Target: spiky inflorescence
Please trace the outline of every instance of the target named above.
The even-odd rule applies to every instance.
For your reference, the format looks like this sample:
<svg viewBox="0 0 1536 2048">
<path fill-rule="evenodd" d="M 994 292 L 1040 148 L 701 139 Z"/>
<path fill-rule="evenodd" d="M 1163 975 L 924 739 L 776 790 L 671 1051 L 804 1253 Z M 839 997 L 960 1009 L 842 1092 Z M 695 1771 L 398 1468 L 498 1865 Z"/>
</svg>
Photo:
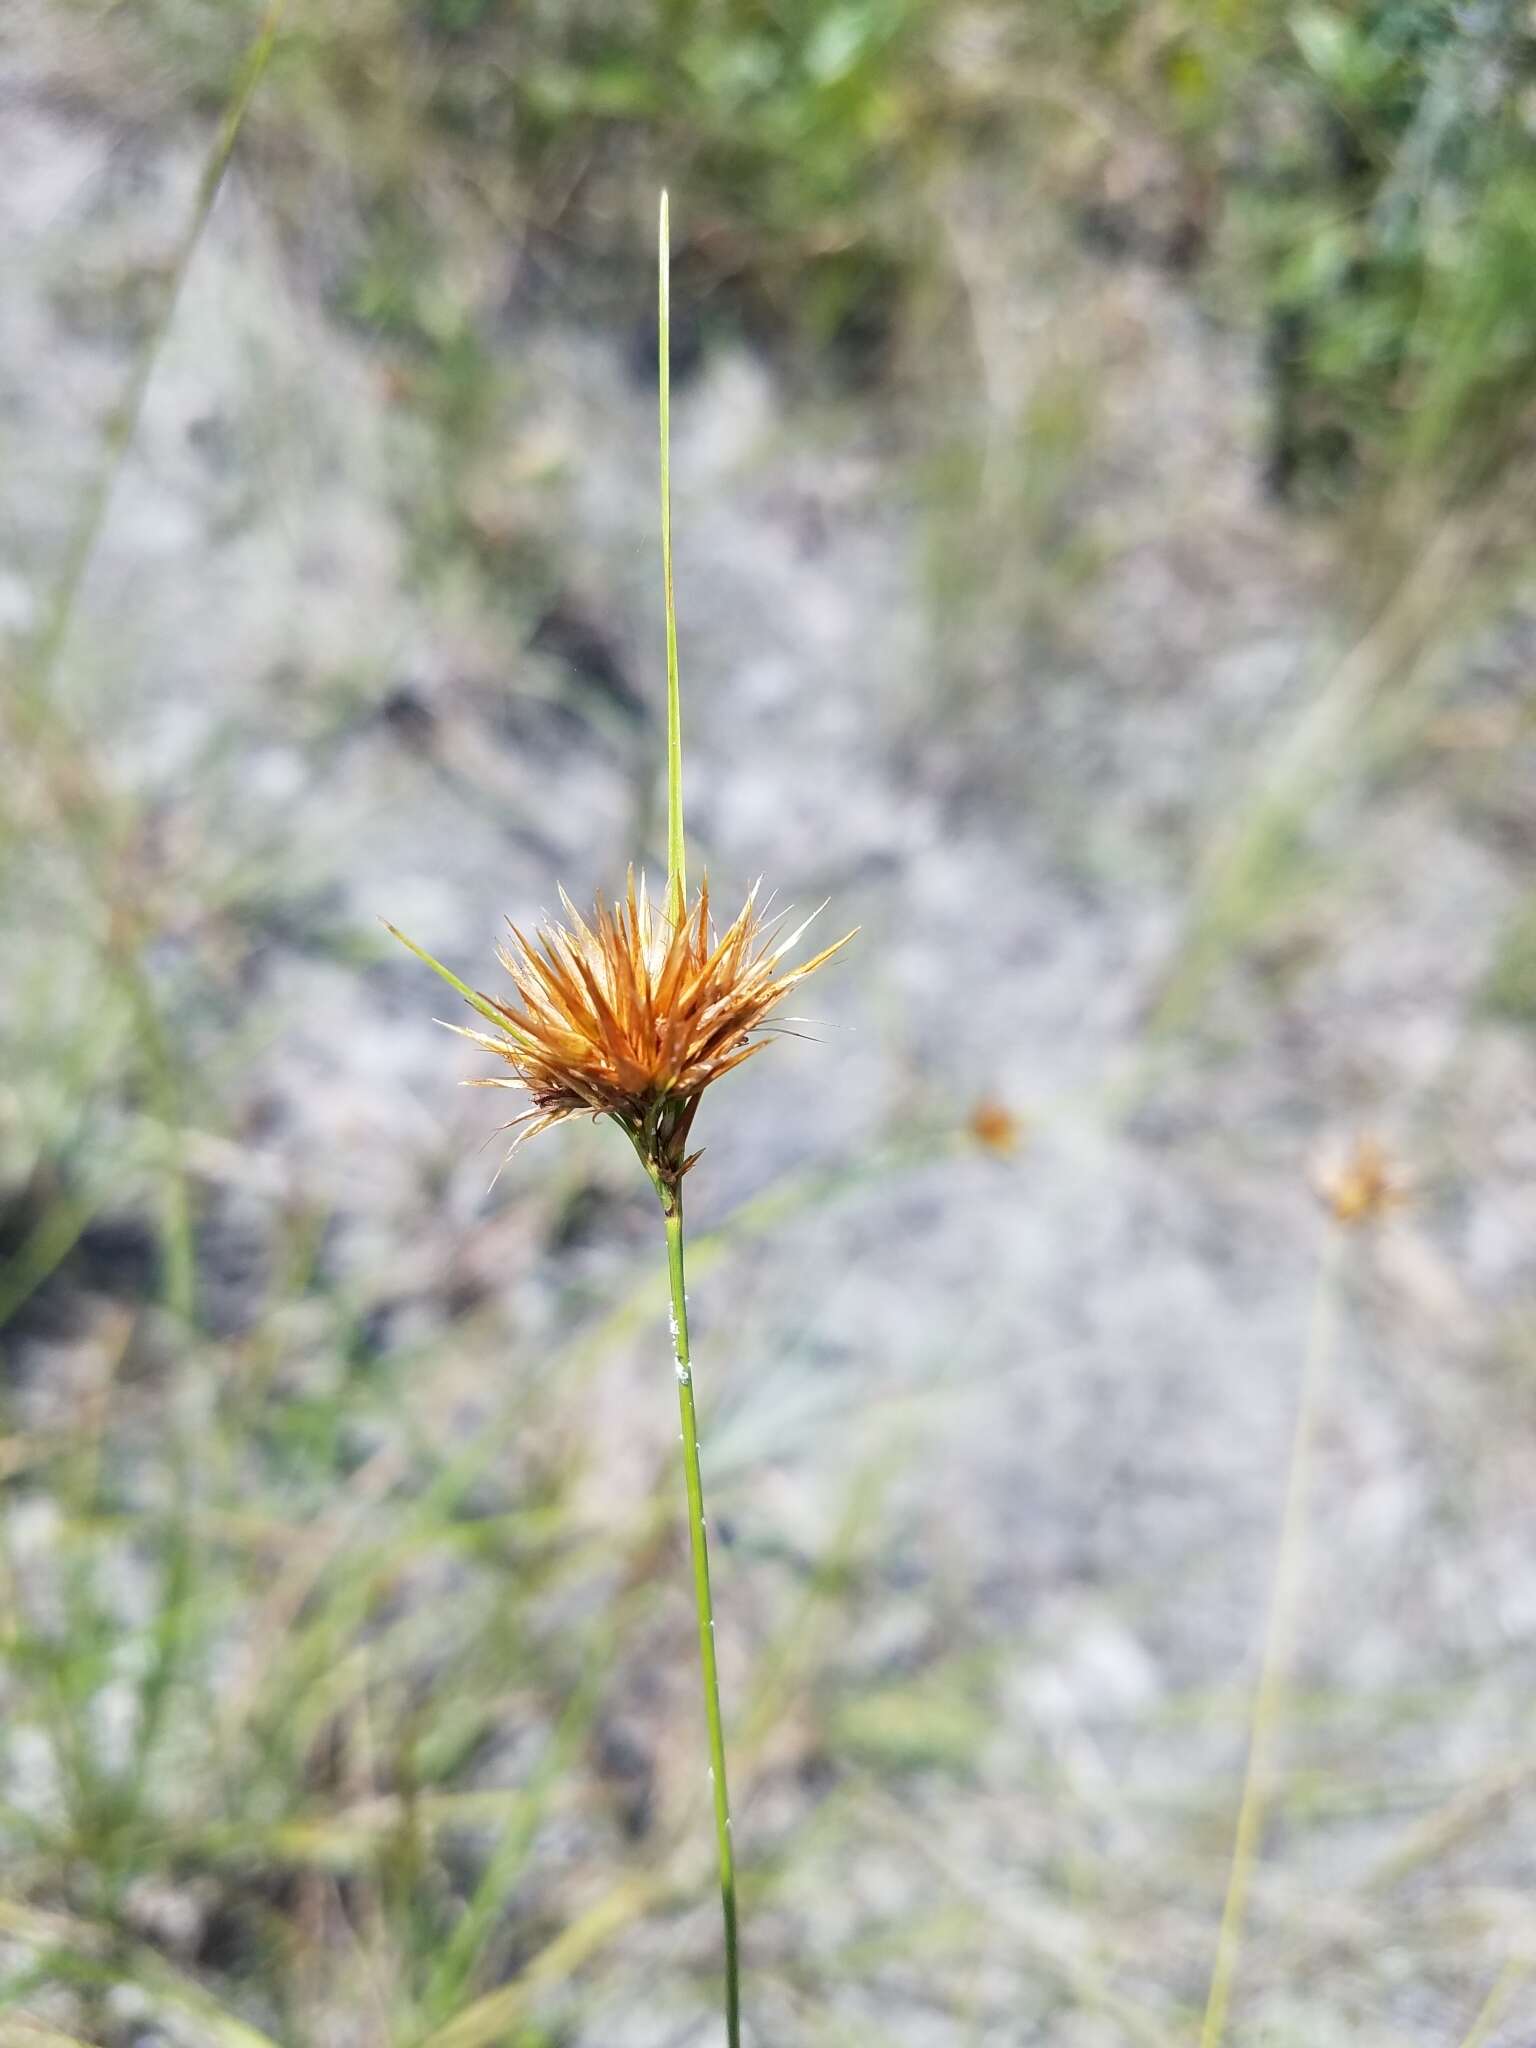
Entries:
<svg viewBox="0 0 1536 2048">
<path fill-rule="evenodd" d="M 759 911 L 756 888 L 723 934 L 712 925 L 707 880 L 674 925 L 630 871 L 625 897 L 610 906 L 599 897 L 589 924 L 561 891 L 565 923 L 549 921 L 528 937 L 509 922 L 513 942 L 497 951 L 518 992 L 517 1005 L 482 995 L 475 1007 L 495 1013 L 496 1033 L 451 1027 L 506 1062 L 513 1072 L 470 1084 L 522 1090 L 532 1105 L 507 1125 L 518 1143 L 573 1115 L 610 1116 L 624 1128 L 664 1194 L 675 1187 L 696 1157 L 685 1149 L 700 1095 L 710 1084 L 764 1046 L 754 1035 L 784 996 L 839 950 L 851 933 L 798 967 L 779 969 L 811 920 L 780 938 L 782 920 Z"/>
</svg>

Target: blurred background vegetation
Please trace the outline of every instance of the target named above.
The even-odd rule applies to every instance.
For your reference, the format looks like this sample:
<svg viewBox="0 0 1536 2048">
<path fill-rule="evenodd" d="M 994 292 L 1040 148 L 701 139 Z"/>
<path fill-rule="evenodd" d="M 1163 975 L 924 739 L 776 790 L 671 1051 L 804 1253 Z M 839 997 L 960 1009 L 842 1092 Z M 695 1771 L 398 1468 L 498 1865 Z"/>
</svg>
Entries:
<svg viewBox="0 0 1536 2048">
<path fill-rule="evenodd" d="M 427 988 L 385 960 L 362 908 L 436 916 L 380 897 L 475 867 L 472 911 L 421 934 L 483 946 L 505 893 L 578 887 L 604 862 L 654 846 L 653 563 L 637 559 L 653 478 L 633 476 L 634 508 L 605 497 L 653 367 L 653 231 L 658 186 L 675 194 L 675 374 L 685 401 L 716 365 L 750 362 L 808 557 L 858 470 L 859 521 L 906 521 L 895 553 L 921 653 L 908 674 L 849 681 L 860 727 L 825 764 L 832 783 L 878 757 L 892 818 L 923 777 L 988 821 L 1012 910 L 946 898 L 884 908 L 885 823 L 828 827 L 793 738 L 784 778 L 741 828 L 701 773 L 704 837 L 731 857 L 801 859 L 795 886 L 835 885 L 875 959 L 903 917 L 928 918 L 929 966 L 865 969 L 851 1012 L 887 1067 L 870 1109 L 844 1040 L 790 1056 L 807 1095 L 788 1143 L 757 1096 L 698 1241 L 701 1289 L 721 1275 L 702 1377 L 782 1348 L 803 1370 L 715 1427 L 736 1765 L 745 1789 L 749 2008 L 775 2042 L 1091 2043 L 1190 2039 L 1217 1914 L 1286 1390 L 1193 1395 L 1176 1428 L 1226 1415 L 1215 1496 L 1253 1564 L 1193 1650 L 1138 1605 L 1174 1598 L 1095 1558 L 1111 1507 L 1065 1468 L 1048 1531 L 964 1524 L 959 1469 L 924 1464 L 954 1302 L 931 1310 L 932 1371 L 873 1393 L 816 1352 L 818 1258 L 900 1232 L 919 1265 L 933 1216 L 1001 1213 L 1047 1108 L 1017 1071 L 1041 1043 L 1073 1037 L 1101 978 L 1062 1017 L 904 1035 L 922 981 L 964 1007 L 996 943 L 1022 981 L 1033 881 L 1006 823 L 1021 808 L 1060 834 L 1067 899 L 1090 924 L 1099 892 L 1163 892 L 1106 952 L 1115 1020 L 1105 1070 L 1060 1088 L 1068 1128 L 1091 1101 L 1097 1144 L 1190 1142 L 1235 1213 L 1301 1124 L 1381 1105 L 1355 1085 L 1380 1025 L 1419 1083 L 1403 1117 L 1454 1238 L 1469 1177 L 1501 1198 L 1527 1179 L 1536 1028 L 1536 693 L 1530 688 L 1531 456 L 1536 425 L 1536 21 L 1505 0 L 27 0 L 0 22 L 0 121 L 11 121 L 13 222 L 32 297 L 3 334 L 5 805 L 0 819 L 0 2039 L 101 2048 L 680 2043 L 713 2039 L 711 1918 L 668 1390 L 650 1371 L 662 1293 L 642 1205 L 596 1143 L 553 1148 L 485 1199 L 480 1123 L 442 1108 Z M 1367 1711 L 1319 1669 L 1288 1818 L 1300 1861 L 1263 1902 L 1263 1995 L 1233 2038 L 1320 2043 L 1516 2040 L 1535 1935 L 1517 1845 L 1532 1770 L 1529 1612 L 1499 1609 L 1497 1650 L 1458 1643 Z M 1529 1271 L 1452 1336 L 1391 1458 L 1434 1468 L 1425 1523 L 1502 1556 L 1535 1444 Z M 1166 688 L 1193 763 L 1150 745 L 1115 690 L 1187 656 L 1167 613 L 1218 607 L 1258 553 L 1284 557 L 1274 610 L 1325 621 L 1326 657 L 1305 687 Z M 452 649 L 439 678 L 334 629 L 323 549 L 303 577 L 243 556 L 226 582 L 225 536 L 299 531 L 304 504 L 374 546 L 371 518 L 401 542 L 378 575 L 381 636 L 399 622 Z M 1351 992 L 1374 931 L 1413 921 L 1391 889 L 1434 864 L 1429 841 L 1371 818 L 1430 791 L 1494 871 L 1465 957 L 1453 902 L 1395 984 L 1398 956 Z M 1104 592 L 1142 546 L 1223 533 L 1230 507 L 1197 498 L 1233 439 L 1261 545 L 1142 600 L 1129 628 Z M 1156 1648 L 1156 1697 L 1123 1633 L 1052 1642 L 1053 1565 L 1019 1567 L 1022 1609 L 993 1602 L 1021 1546 L 1097 1584 Z M 572 444 L 539 411 L 550 361 L 598 350 L 624 392 Z M 1307 1825 L 1383 1828 L 1349 1867 L 1348 1911 L 1309 1916 Z M 1088 1458 L 1107 1416 L 1136 1435 L 1131 1390 L 1080 1374 L 1091 1434 L 1048 1454 L 1043 1408 L 1014 1419 L 1052 1471 Z M 1435 1320 L 1449 1251 L 1366 1286 L 1367 1308 Z M 204 386 L 222 319 L 243 348 L 250 407 L 231 426 Z M 214 483 L 183 488 L 157 426 L 157 394 L 188 389 L 186 438 Z M 1141 444 L 1133 362 L 1160 351 L 1183 379 Z M 1125 342 L 1084 279 L 1129 278 L 1153 340 Z M 1161 1258 L 1162 1192 L 1094 1283 Z M 989 1286 L 1049 1291 L 1018 1238 L 994 1244 Z M 682 569 L 685 689 L 692 610 L 708 650 L 734 645 Z M 1481 1659 L 1499 1675 L 1485 1742 L 1459 1719 Z M 1467 1257 L 1519 1237 L 1528 1209 L 1465 1228 Z M 1127 1808 L 1111 1794 L 1160 1743 L 1177 1759 Z M 301 1087 L 357 1120 L 327 1158 Z M 786 1444 L 836 1438 L 835 1476 L 806 1480 Z M 1511 1137 L 1499 1178 L 1461 1098 Z M 883 649 L 886 586 L 848 599 Z M 1014 1347 L 975 1316 L 978 1378 Z M 796 1316 L 764 1279 L 808 1274 Z M 1416 1018 L 1450 1044 L 1416 1066 Z M 1043 1334 L 1073 1349 L 1074 1303 Z"/>
</svg>

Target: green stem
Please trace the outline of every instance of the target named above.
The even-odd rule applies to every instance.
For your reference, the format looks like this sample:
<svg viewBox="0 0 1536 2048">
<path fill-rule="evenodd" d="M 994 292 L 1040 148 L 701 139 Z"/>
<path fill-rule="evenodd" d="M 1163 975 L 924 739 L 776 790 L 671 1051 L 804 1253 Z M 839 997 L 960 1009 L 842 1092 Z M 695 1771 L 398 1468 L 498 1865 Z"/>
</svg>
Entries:
<svg viewBox="0 0 1536 2048">
<path fill-rule="evenodd" d="M 670 259 L 668 194 L 663 190 L 660 201 L 658 241 L 659 269 L 658 295 L 659 413 L 661 527 L 666 642 L 667 704 L 668 867 L 667 914 L 676 923 L 682 919 L 686 900 L 685 850 L 682 803 L 682 768 L 679 672 L 673 574 L 670 484 Z"/>
<path fill-rule="evenodd" d="M 693 1574 L 706 1713 L 725 1940 L 726 2023 L 729 2048 L 740 2048 L 738 1935 L 735 1876 L 708 1553 L 686 1305 L 681 1197 L 676 1188 L 661 1190 L 667 1242 L 674 1340 Z"/>
<path fill-rule="evenodd" d="M 40 726 L 88 570 L 93 562 L 120 475 L 136 435 L 160 353 L 171 328 L 190 269 L 224 179 L 245 115 L 272 55 L 288 0 L 269 0 L 258 31 L 241 64 L 236 83 L 200 177 L 192 213 L 171 261 L 167 288 L 109 422 L 105 461 L 91 485 L 39 638 L 23 671 L 14 704 L 26 732 Z"/>
<path fill-rule="evenodd" d="M 1484 2048 L 1514 1994 L 1530 1972 L 1531 1965 L 1522 1957 L 1514 1956 L 1507 1962 L 1475 2017 L 1471 2030 L 1464 2038 L 1460 2048 Z"/>
<path fill-rule="evenodd" d="M 1293 1434 L 1272 1591 L 1266 1623 L 1260 1674 L 1252 1708 L 1247 1762 L 1237 1818 L 1228 1884 L 1200 2038 L 1200 2048 L 1218 2048 L 1223 2036 L 1243 1934 L 1249 1888 L 1273 1786 L 1273 1754 L 1290 1674 L 1298 1597 L 1305 1567 L 1306 1511 L 1320 1398 L 1333 1348 L 1345 1230 L 1336 1224 L 1330 1231 L 1316 1285 Z"/>
</svg>

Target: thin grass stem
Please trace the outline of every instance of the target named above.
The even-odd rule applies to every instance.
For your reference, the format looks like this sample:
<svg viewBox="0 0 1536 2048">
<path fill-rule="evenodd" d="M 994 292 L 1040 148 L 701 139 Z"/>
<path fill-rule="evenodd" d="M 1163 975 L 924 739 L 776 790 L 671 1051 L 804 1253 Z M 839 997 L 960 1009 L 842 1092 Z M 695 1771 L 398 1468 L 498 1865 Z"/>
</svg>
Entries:
<svg viewBox="0 0 1536 2048">
<path fill-rule="evenodd" d="M 725 1999 L 728 2048 L 740 2048 L 737 1901 L 726 1764 L 686 1303 L 681 1187 L 656 1178 L 666 1229 L 675 1364 L 678 1389 L 692 1564 L 703 1679 L 725 1942 Z M 673 572 L 670 482 L 670 248 L 668 194 L 662 190 L 658 221 L 658 373 L 661 527 L 667 666 L 668 914 L 675 927 L 685 915 L 686 890 L 679 674 Z"/>
<path fill-rule="evenodd" d="M 1344 1230 L 1336 1225 L 1330 1230 L 1316 1284 L 1291 1448 L 1272 1591 L 1267 1615 L 1259 1678 L 1252 1707 L 1247 1756 L 1226 1893 L 1200 2037 L 1200 2048 L 1218 2048 L 1224 2033 L 1242 1941 L 1249 1892 L 1275 1778 L 1273 1761 L 1291 1668 L 1298 1597 L 1305 1567 L 1306 1515 L 1314 1440 L 1323 1388 L 1334 1347 Z"/>
<path fill-rule="evenodd" d="M 682 763 L 679 674 L 673 568 L 670 477 L 670 253 L 668 195 L 664 189 L 660 197 L 658 271 L 659 344 L 658 353 L 661 536 L 666 640 L 667 692 L 668 883 L 666 900 L 668 916 L 675 925 L 681 920 L 686 899 L 685 849 L 682 802 Z"/>
<path fill-rule="evenodd" d="M 1468 2033 L 1461 2044 L 1461 2048 L 1485 2048 L 1513 1998 L 1530 1973 L 1532 1965 L 1523 1957 L 1512 1957 L 1506 1964 L 1479 2009 Z"/>
<path fill-rule="evenodd" d="M 160 353 L 173 322 L 190 268 L 220 189 L 250 102 L 268 66 L 288 0 L 269 0 L 260 25 L 241 62 L 237 80 L 199 179 L 195 202 L 170 265 L 168 285 L 112 415 L 105 460 L 90 489 L 38 641 L 25 668 L 17 708 L 30 719 L 41 714 L 69 633 L 80 592 L 93 560 L 127 454 L 134 441 Z"/>
<path fill-rule="evenodd" d="M 568 1769 L 590 1729 L 600 1702 L 602 1682 L 615 1651 L 611 1629 L 602 1625 L 588 1647 L 583 1674 L 565 1706 L 546 1749 L 463 1914 L 443 1946 L 424 1993 L 423 2006 L 430 2023 L 443 2023 L 451 2015 L 453 2003 L 481 1960 L 485 1944 L 525 1864 L 538 1827 L 545 1815 L 549 1794 L 562 1772 Z"/>
<path fill-rule="evenodd" d="M 725 2003 L 728 2048 L 740 2048 L 738 1935 L 736 1885 L 708 1552 L 687 1317 L 681 1196 L 675 1189 L 663 1200 L 672 1309 L 675 1369 L 677 1377 L 692 1566 L 705 1701 L 725 1943 Z"/>
<path fill-rule="evenodd" d="M 165 1251 L 162 1290 L 167 1306 L 184 1322 L 193 1317 L 195 1284 L 192 1214 L 183 1154 L 180 1088 L 135 921 L 120 902 L 114 879 L 121 862 L 107 835 L 113 806 L 92 768 L 86 737 L 56 698 L 54 687 L 84 585 L 98 548 L 119 479 L 137 432 L 151 383 L 247 111 L 273 52 L 288 0 L 268 0 L 257 34 L 248 48 L 199 179 L 196 200 L 173 256 L 167 288 L 111 418 L 104 458 L 84 501 L 42 628 L 4 705 L 14 742 L 38 749 L 52 803 L 89 884 L 109 911 L 105 952 L 108 970 L 121 986 L 139 1033 L 150 1091 L 166 1146 Z"/>
<path fill-rule="evenodd" d="M 419 2048 L 489 2048 L 506 2039 L 508 2029 L 524 2018 L 540 1992 L 566 1982 L 576 1970 L 666 1893 L 666 1885 L 656 1877 L 627 1877 L 568 1925 L 528 1962 L 514 1980 L 483 1996 L 425 2038 Z"/>
</svg>

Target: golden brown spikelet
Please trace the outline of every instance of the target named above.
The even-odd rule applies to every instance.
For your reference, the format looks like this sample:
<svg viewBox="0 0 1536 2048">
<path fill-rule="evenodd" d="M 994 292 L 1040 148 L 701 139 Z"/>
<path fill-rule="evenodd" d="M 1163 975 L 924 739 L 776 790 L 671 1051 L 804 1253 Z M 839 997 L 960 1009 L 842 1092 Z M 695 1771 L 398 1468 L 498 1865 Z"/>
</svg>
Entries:
<svg viewBox="0 0 1536 2048">
<path fill-rule="evenodd" d="M 967 1121 L 967 1128 L 972 1139 L 986 1150 L 1001 1156 L 1009 1156 L 1018 1150 L 1026 1134 L 1024 1123 L 1016 1113 L 996 1097 L 988 1095 L 980 1098 L 974 1103 Z"/>
<path fill-rule="evenodd" d="M 1320 1162 L 1313 1175 L 1318 1194 L 1339 1224 L 1350 1227 L 1374 1222 L 1391 1209 L 1405 1204 L 1411 1197 L 1410 1184 L 1375 1137 L 1364 1134 Z"/>
<path fill-rule="evenodd" d="M 781 938 L 782 917 L 764 916 L 754 891 L 723 934 L 712 924 L 707 879 L 674 925 L 630 872 L 625 897 L 611 906 L 599 897 L 589 923 L 561 891 L 564 922 L 550 921 L 527 936 L 509 922 L 511 942 L 497 951 L 518 992 L 516 1004 L 482 996 L 475 1005 L 499 1027 L 493 1032 L 451 1027 L 506 1062 L 512 1073 L 471 1084 L 522 1090 L 531 1106 L 503 1128 L 516 1131 L 514 1146 L 570 1116 L 610 1116 L 625 1129 L 663 1193 L 676 1186 L 695 1158 L 685 1147 L 700 1096 L 709 1085 L 763 1047 L 755 1034 L 784 996 L 838 951 L 852 933 L 798 967 L 780 968 L 811 920 Z"/>
</svg>

